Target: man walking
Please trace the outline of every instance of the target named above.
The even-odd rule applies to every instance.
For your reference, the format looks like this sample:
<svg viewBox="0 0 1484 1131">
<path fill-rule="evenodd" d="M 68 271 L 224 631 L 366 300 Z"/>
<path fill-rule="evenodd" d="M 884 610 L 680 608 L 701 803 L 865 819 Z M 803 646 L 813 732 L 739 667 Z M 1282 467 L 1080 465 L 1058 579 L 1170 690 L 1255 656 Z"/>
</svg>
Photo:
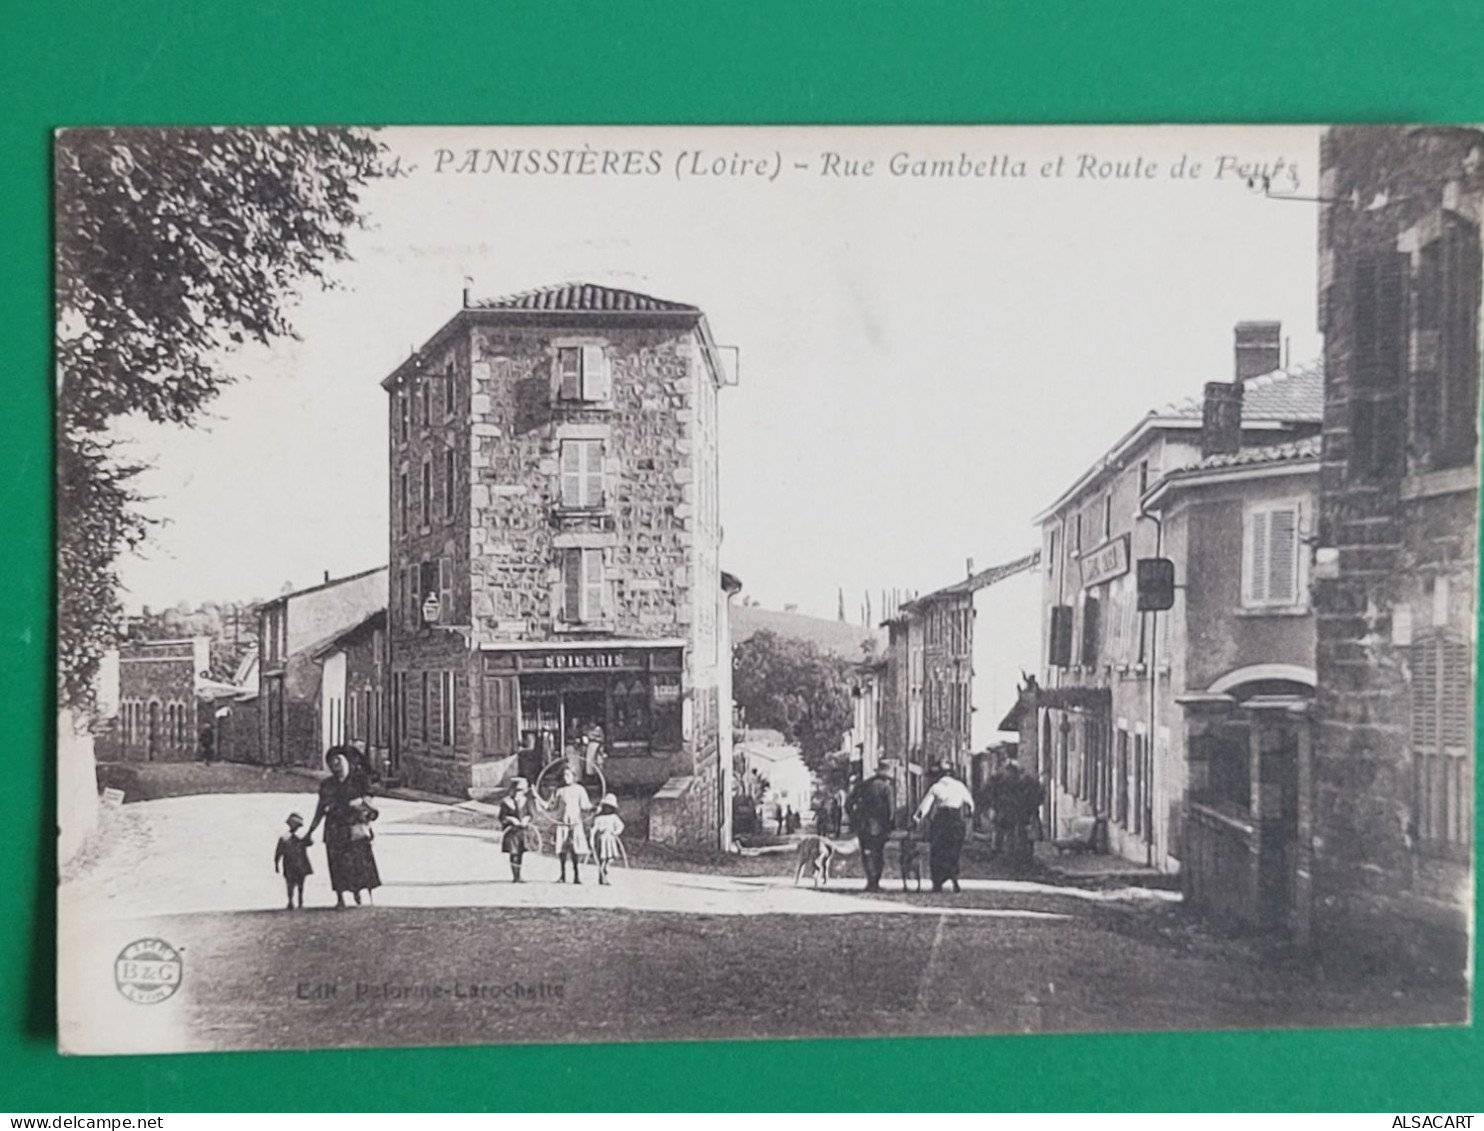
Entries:
<svg viewBox="0 0 1484 1131">
<path fill-rule="evenodd" d="M 888 769 L 879 766 L 871 778 L 857 785 L 846 802 L 852 827 L 860 841 L 863 865 L 866 875 L 866 891 L 879 891 L 881 875 L 884 869 L 885 846 L 891 831 L 894 806 L 894 796 Z"/>
<path fill-rule="evenodd" d="M 974 812 L 974 802 L 969 788 L 954 777 L 950 766 L 940 762 L 933 767 L 934 782 L 914 815 L 915 822 L 929 822 L 929 862 L 933 892 L 941 892 L 945 883 L 951 882 L 955 893 L 961 891 L 959 880 L 960 858 L 966 835 L 966 818 Z"/>
</svg>

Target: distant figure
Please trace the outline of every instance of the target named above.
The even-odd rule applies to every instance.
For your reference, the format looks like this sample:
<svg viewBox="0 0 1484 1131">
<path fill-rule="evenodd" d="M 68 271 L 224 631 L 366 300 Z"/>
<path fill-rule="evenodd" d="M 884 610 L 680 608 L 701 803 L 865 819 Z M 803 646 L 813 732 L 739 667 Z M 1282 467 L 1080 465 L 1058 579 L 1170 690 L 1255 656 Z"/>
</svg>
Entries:
<svg viewBox="0 0 1484 1131">
<path fill-rule="evenodd" d="M 959 877 L 960 858 L 966 835 L 966 817 L 974 812 L 974 802 L 969 789 L 952 774 L 951 766 L 940 762 L 933 767 L 934 782 L 914 815 L 914 821 L 928 822 L 929 842 L 929 866 L 933 892 L 941 892 L 945 883 L 951 882 L 955 893 L 960 892 Z"/>
<path fill-rule="evenodd" d="M 592 829 L 593 850 L 599 872 L 599 883 L 606 886 L 609 882 L 609 868 L 612 861 L 621 857 L 622 852 L 621 837 L 625 827 L 619 814 L 616 796 L 610 792 L 603 796 Z"/>
<path fill-rule="evenodd" d="M 843 807 L 841 797 L 837 794 L 830 799 L 828 812 L 829 818 L 829 831 L 827 835 L 839 839 L 843 829 Z"/>
<path fill-rule="evenodd" d="M 777 831 L 777 835 L 783 836 L 785 832 L 785 821 L 786 815 L 784 806 L 781 802 L 776 804 L 775 808 L 775 812 Z"/>
<path fill-rule="evenodd" d="M 284 878 L 287 895 L 287 909 L 294 910 L 296 894 L 299 908 L 303 908 L 303 890 L 305 878 L 313 872 L 307 850 L 313 842 L 309 838 L 297 835 L 304 822 L 302 816 L 296 812 L 287 817 L 287 833 L 280 837 L 277 843 L 274 860 L 276 873 L 281 871 Z"/>
<path fill-rule="evenodd" d="M 1013 859 L 1024 862 L 1033 856 L 1033 845 L 1030 835 L 1030 826 L 1036 818 L 1044 796 L 1043 788 L 1034 778 L 1021 772 L 1018 762 L 1012 760 L 1005 766 L 1004 801 L 1008 839 L 1007 847 Z"/>
<path fill-rule="evenodd" d="M 888 769 L 879 765 L 873 776 L 855 787 L 847 801 L 852 830 L 860 840 L 867 891 L 879 891 L 884 864 L 885 847 L 891 831 L 894 802 L 894 795 Z"/>
<path fill-rule="evenodd" d="M 791 835 L 799 830 L 801 824 L 799 815 L 791 804 L 787 807 L 785 819 L 785 825 L 787 833 Z"/>
<path fill-rule="evenodd" d="M 201 758 L 204 763 L 212 763 L 215 755 L 215 738 L 213 724 L 208 720 L 200 729 L 199 736 L 199 749 Z"/>
</svg>

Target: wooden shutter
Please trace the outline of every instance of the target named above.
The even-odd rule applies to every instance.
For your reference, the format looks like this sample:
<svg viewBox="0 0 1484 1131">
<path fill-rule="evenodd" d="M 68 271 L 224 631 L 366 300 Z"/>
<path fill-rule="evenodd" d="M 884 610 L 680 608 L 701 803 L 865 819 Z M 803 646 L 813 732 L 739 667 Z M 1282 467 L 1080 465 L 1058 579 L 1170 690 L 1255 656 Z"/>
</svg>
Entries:
<svg viewBox="0 0 1484 1131">
<path fill-rule="evenodd" d="M 1466 860 L 1473 838 L 1473 807 L 1472 730 L 1474 699 L 1470 646 L 1463 642 L 1434 638 L 1414 643 L 1410 649 L 1411 685 L 1411 736 L 1414 767 L 1413 824 L 1419 847 L 1424 851 Z"/>
<path fill-rule="evenodd" d="M 1297 507 L 1274 508 L 1268 515 L 1268 561 L 1267 600 L 1274 605 L 1292 605 L 1298 601 L 1298 536 L 1299 518 Z"/>
<path fill-rule="evenodd" d="M 1349 428 L 1349 467 L 1352 474 L 1361 479 L 1389 478 L 1399 473 L 1403 464 L 1405 429 L 1403 387 L 1409 353 L 1409 256 L 1394 252 L 1376 252 L 1357 255 L 1352 280 L 1352 351 L 1353 365 Z"/>
<path fill-rule="evenodd" d="M 568 623 L 579 623 L 582 619 L 582 557 L 583 551 L 574 549 L 563 551 L 563 572 L 564 618 Z"/>
<path fill-rule="evenodd" d="M 1246 603 L 1254 605 L 1266 603 L 1268 599 L 1269 568 L 1269 511 L 1257 510 L 1250 513 L 1245 567 L 1247 596 Z"/>
<path fill-rule="evenodd" d="M 513 755 L 518 752 L 519 712 L 518 676 L 486 676 L 483 681 L 482 728 L 485 755 L 492 757 L 504 757 Z"/>
<path fill-rule="evenodd" d="M 446 517 L 453 517 L 455 513 L 456 485 L 456 475 L 455 452 L 453 448 L 445 449 L 444 484 L 445 503 L 444 512 Z"/>
<path fill-rule="evenodd" d="M 603 551 L 599 549 L 582 550 L 582 581 L 583 585 L 582 602 L 583 619 L 587 621 L 596 621 L 602 619 L 604 602 L 604 574 Z"/>
<path fill-rule="evenodd" d="M 1081 657 L 1082 665 L 1086 667 L 1095 667 L 1098 661 L 1099 647 L 1099 610 L 1100 604 L 1097 598 L 1089 596 L 1084 599 L 1083 610 L 1083 624 Z"/>
<path fill-rule="evenodd" d="M 1478 227 L 1450 214 L 1445 217 L 1441 263 L 1442 270 L 1439 337 L 1440 432 L 1433 466 L 1450 467 L 1472 465 L 1477 439 L 1478 396 L 1480 373 L 1478 326 L 1480 297 L 1481 253 Z"/>
<path fill-rule="evenodd" d="M 582 473 L 583 479 L 583 505 L 589 507 L 599 507 L 603 505 L 603 443 L 597 439 L 580 443 L 583 459 Z"/>
<path fill-rule="evenodd" d="M 576 347 L 560 347 L 557 352 L 559 395 L 564 400 L 582 400 L 582 350 Z"/>
<path fill-rule="evenodd" d="M 444 623 L 456 623 L 453 614 L 453 571 L 451 558 L 443 556 L 438 561 L 439 578 L 440 616 Z"/>
<path fill-rule="evenodd" d="M 1070 666 L 1072 657 L 1073 619 L 1073 611 L 1071 606 L 1058 605 L 1051 608 L 1048 648 L 1048 666 L 1064 668 Z"/>
<path fill-rule="evenodd" d="M 602 346 L 583 346 L 581 360 L 582 372 L 582 399 L 589 401 L 606 401 L 610 399 L 610 380 L 607 359 Z"/>
<path fill-rule="evenodd" d="M 568 507 L 582 507 L 583 473 L 583 441 L 568 440 L 561 443 L 561 497 L 562 505 Z"/>
</svg>

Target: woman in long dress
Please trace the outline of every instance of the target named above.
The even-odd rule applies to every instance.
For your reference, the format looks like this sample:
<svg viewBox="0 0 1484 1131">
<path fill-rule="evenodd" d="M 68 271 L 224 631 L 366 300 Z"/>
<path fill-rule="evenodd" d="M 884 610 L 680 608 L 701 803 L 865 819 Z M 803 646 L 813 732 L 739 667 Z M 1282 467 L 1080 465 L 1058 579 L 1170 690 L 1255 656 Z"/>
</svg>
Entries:
<svg viewBox="0 0 1484 1131">
<path fill-rule="evenodd" d="M 336 896 L 336 909 L 345 908 L 345 893 L 352 894 L 357 905 L 362 904 L 362 891 L 370 900 L 370 892 L 381 884 L 372 846 L 371 822 L 379 815 L 367 800 L 370 785 L 362 774 L 352 772 L 353 762 L 349 748 L 338 746 L 327 751 L 325 760 L 331 774 L 320 783 L 318 804 L 308 834 L 310 838 L 322 822 L 325 826 L 324 841 L 331 884 Z"/>
<path fill-rule="evenodd" d="M 945 883 L 951 883 L 955 893 L 960 891 L 959 875 L 960 857 L 966 836 L 967 819 L 974 812 L 974 803 L 968 787 L 954 777 L 948 764 L 940 763 L 934 766 L 935 779 L 914 816 L 917 825 L 927 824 L 929 841 L 929 863 L 933 892 L 942 892 Z"/>
</svg>

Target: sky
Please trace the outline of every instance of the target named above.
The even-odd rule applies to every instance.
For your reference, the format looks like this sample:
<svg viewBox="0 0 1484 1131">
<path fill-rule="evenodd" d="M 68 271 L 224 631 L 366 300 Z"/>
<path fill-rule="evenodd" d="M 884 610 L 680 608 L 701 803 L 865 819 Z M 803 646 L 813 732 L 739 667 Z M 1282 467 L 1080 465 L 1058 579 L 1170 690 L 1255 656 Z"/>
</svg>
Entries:
<svg viewBox="0 0 1484 1131">
<path fill-rule="evenodd" d="M 300 338 L 222 357 L 235 380 L 193 430 L 120 423 L 134 455 L 152 464 L 140 485 L 159 524 L 142 553 L 122 563 L 126 607 L 262 597 L 385 562 L 387 543 L 387 411 L 380 380 L 458 311 L 466 284 L 478 298 L 577 280 L 605 284 L 701 306 L 738 379 L 720 395 L 722 563 L 760 604 L 834 617 L 841 589 L 850 618 L 885 589 L 926 591 L 1038 546 L 1032 519 L 1148 410 L 1200 392 L 1205 381 L 1232 379 L 1234 324 L 1249 319 L 1281 319 L 1293 363 L 1315 359 L 1317 206 L 1273 198 L 1246 183 L 1249 172 L 1267 171 L 1273 195 L 1317 195 L 1317 128 L 1126 129 L 699 129 L 667 129 L 391 129 L 380 134 L 406 175 L 377 182 L 362 196 L 368 226 L 348 237 L 353 260 L 334 269 L 335 290 L 304 292 L 291 314 Z M 567 173 L 501 173 L 489 153 L 555 150 Z M 657 175 L 602 173 L 602 151 L 653 153 Z M 931 159 L 982 176 L 914 176 Z"/>
</svg>

